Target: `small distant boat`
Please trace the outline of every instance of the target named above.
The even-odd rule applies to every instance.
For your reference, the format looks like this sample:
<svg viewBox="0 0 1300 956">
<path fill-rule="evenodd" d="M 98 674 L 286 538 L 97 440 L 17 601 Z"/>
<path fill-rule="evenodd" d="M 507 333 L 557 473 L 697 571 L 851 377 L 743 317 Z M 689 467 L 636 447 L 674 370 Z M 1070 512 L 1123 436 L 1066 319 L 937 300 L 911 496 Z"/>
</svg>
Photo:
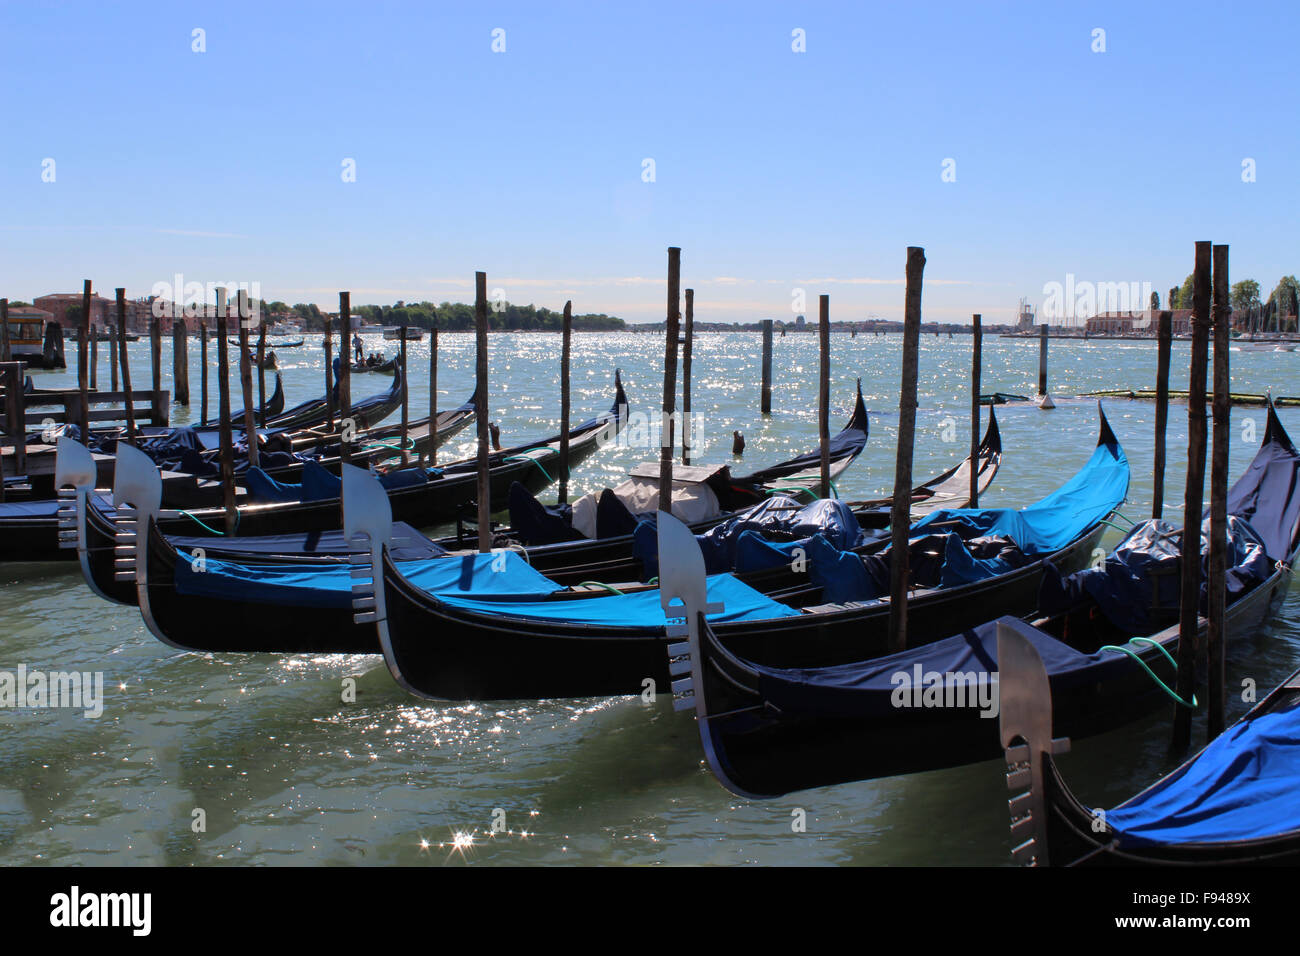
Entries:
<svg viewBox="0 0 1300 956">
<path fill-rule="evenodd" d="M 11 360 L 25 363 L 31 369 L 60 369 L 66 367 L 63 351 L 62 339 L 55 333 L 59 326 L 55 323 L 48 323 L 42 318 L 23 311 L 22 307 L 15 307 L 10 309 L 7 325 Z"/>
<path fill-rule="evenodd" d="M 383 338 L 387 340 L 400 340 L 402 336 L 401 333 L 401 327 L 383 327 Z M 418 341 L 422 340 L 424 333 L 423 329 L 408 326 L 406 329 L 406 340 L 411 341 Z"/>
<path fill-rule="evenodd" d="M 356 362 L 351 363 L 350 368 L 353 373 L 365 373 L 369 372 L 382 373 L 393 373 L 396 367 L 397 361 L 396 357 L 388 360 L 373 363 L 369 362 L 356 363 Z"/>
<path fill-rule="evenodd" d="M 278 341 L 274 343 L 274 347 L 278 349 L 301 347 L 304 343 L 305 339 L 301 337 L 296 340 L 282 342 Z M 249 341 L 250 350 L 256 351 L 257 341 L 257 336 L 250 336 Z M 240 346 L 240 341 L 237 337 L 233 337 L 228 340 L 231 345 Z"/>
</svg>

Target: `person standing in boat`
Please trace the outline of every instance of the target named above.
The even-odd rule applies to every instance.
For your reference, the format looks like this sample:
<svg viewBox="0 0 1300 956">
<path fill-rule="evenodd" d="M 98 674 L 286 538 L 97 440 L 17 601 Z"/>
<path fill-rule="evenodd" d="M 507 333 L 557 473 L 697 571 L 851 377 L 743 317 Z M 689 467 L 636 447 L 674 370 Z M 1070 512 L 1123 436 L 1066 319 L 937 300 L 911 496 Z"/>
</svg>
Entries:
<svg viewBox="0 0 1300 956">
<path fill-rule="evenodd" d="M 364 359 L 364 353 L 363 342 L 358 332 L 354 334 L 352 343 L 356 358 L 356 363 L 361 364 Z"/>
</svg>

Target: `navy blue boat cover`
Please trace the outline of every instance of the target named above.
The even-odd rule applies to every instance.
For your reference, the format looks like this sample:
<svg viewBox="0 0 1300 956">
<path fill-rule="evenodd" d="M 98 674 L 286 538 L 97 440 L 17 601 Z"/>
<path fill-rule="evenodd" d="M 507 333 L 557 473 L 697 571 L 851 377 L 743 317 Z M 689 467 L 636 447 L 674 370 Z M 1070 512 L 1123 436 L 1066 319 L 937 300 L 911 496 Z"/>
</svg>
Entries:
<svg viewBox="0 0 1300 956">
<path fill-rule="evenodd" d="M 1053 566 L 1046 566 L 1039 597 L 1039 612 L 1051 617 L 1093 601 L 1115 626 L 1128 633 L 1145 634 L 1168 623 L 1156 609 L 1162 609 L 1166 618 L 1177 612 L 1181 585 L 1179 570 L 1182 531 L 1162 520 L 1150 519 L 1135 526 L 1112 551 L 1101 568 L 1087 568 L 1063 578 Z M 1271 576 L 1273 565 L 1259 536 L 1241 517 L 1228 515 L 1226 570 L 1226 598 L 1229 604 Z M 1202 524 L 1200 553 L 1202 569 L 1201 612 L 1206 613 L 1210 527 L 1208 519 Z"/>
<path fill-rule="evenodd" d="M 1239 516 L 1249 522 L 1264 543 L 1268 556 L 1276 561 L 1288 560 L 1300 542 L 1300 480 L 1300 456 L 1270 405 L 1264 442 L 1251 464 L 1229 491 L 1227 505 L 1228 512 Z"/>
<path fill-rule="evenodd" d="M 208 554 L 218 552 L 225 557 L 237 561 L 236 555 L 280 555 L 284 556 L 341 555 L 355 551 L 356 547 L 347 542 L 341 530 L 286 534 L 225 537 L 218 539 L 212 537 L 168 536 L 169 543 L 180 551 L 191 552 L 196 548 L 202 548 Z M 405 522 L 393 522 L 393 538 L 404 542 L 402 546 L 390 548 L 390 552 L 397 561 L 422 559 L 445 555 L 448 551 Z"/>
<path fill-rule="evenodd" d="M 1106 823 L 1121 834 L 1121 844 L 1222 842 L 1267 838 L 1300 831 L 1300 703 L 1295 700 L 1285 707 L 1242 720 L 1224 732 L 1188 763 L 1147 790 L 1104 814 Z"/>
<path fill-rule="evenodd" d="M 851 508 L 839 499 L 821 499 L 802 507 L 791 497 L 776 495 L 751 508 L 736 514 L 696 537 L 704 556 L 706 571 L 711 574 L 751 570 L 789 562 L 793 559 L 767 560 L 757 551 L 757 543 L 770 535 L 782 541 L 783 554 L 797 547 L 806 548 L 812 536 L 819 536 L 834 549 L 846 551 L 860 543 L 863 533 Z M 658 544 L 653 515 L 640 522 L 634 533 L 634 556 L 641 560 L 646 580 L 658 576 Z M 747 534 L 749 546 L 744 553 L 750 562 L 744 564 L 739 544 Z"/>
<path fill-rule="evenodd" d="M 937 675 L 941 682 L 954 674 L 969 679 L 969 687 L 988 682 L 997 669 L 997 624 L 1003 623 L 1020 633 L 1035 646 L 1047 670 L 1054 690 L 1097 680 L 1136 666 L 1128 657 L 1111 652 L 1082 653 L 1016 617 L 1006 616 L 953 637 L 872 660 L 822 668 L 784 669 L 744 663 L 759 675 L 759 690 L 766 700 L 788 714 L 819 713 L 858 717 L 897 715 L 896 695 L 926 684 L 927 675 Z"/>
<path fill-rule="evenodd" d="M 1067 545 L 1085 529 L 1102 520 L 1124 501 L 1129 485 L 1130 467 L 1122 447 L 1115 440 L 1099 444 L 1087 464 L 1056 491 L 1023 509 L 945 509 L 934 512 L 913 525 L 912 536 L 954 530 L 964 538 L 998 536 L 1012 539 L 1026 555 L 1037 557 L 1053 553 Z"/>
</svg>

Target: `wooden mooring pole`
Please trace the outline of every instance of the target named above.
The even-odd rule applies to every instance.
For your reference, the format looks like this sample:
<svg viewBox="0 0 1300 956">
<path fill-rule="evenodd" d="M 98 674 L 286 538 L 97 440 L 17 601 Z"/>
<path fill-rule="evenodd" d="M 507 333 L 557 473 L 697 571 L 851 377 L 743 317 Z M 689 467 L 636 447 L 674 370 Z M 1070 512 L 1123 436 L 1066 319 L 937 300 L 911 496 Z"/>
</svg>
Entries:
<svg viewBox="0 0 1300 956">
<path fill-rule="evenodd" d="M 570 445 L 569 435 L 571 408 L 571 345 L 572 323 L 572 300 L 565 302 L 562 319 L 561 364 L 561 400 L 558 503 L 562 505 L 567 503 L 568 496 Z"/>
<path fill-rule="evenodd" d="M 125 396 L 124 408 L 127 425 L 127 439 L 129 444 L 134 445 L 136 440 L 136 427 L 130 369 L 127 346 L 125 288 L 118 288 L 114 291 L 116 296 L 118 353 L 121 370 L 122 386 Z"/>
<path fill-rule="evenodd" d="M 663 395 L 662 402 L 659 510 L 671 514 L 673 461 L 673 441 L 671 424 L 675 410 L 679 326 L 680 278 L 680 248 L 671 246 L 668 250 L 668 283 Z"/>
<path fill-rule="evenodd" d="M 11 348 L 8 319 L 9 313 L 9 302 L 8 298 L 1 298 L 0 303 L 0 362 L 11 362 Z"/>
<path fill-rule="evenodd" d="M 173 342 L 173 402 L 188 408 L 190 404 L 188 373 L 188 330 L 184 315 L 173 318 L 172 332 Z"/>
<path fill-rule="evenodd" d="M 160 317 L 151 314 L 150 325 L 151 371 L 152 390 L 156 393 L 161 390 L 161 332 Z"/>
<path fill-rule="evenodd" d="M 1181 582 L 1177 685 L 1177 694 L 1185 701 L 1190 702 L 1195 692 L 1197 659 L 1201 642 L 1199 638 L 1200 556 L 1200 529 L 1203 507 L 1206 452 L 1206 377 L 1210 323 L 1211 277 L 1211 242 L 1197 241 L 1195 247 L 1195 264 L 1193 277 L 1192 349 L 1188 398 L 1189 433 L 1187 474 L 1181 554 Z M 1176 703 L 1172 746 L 1177 751 L 1184 751 L 1190 745 L 1192 712 L 1190 707 Z"/>
<path fill-rule="evenodd" d="M 88 361 L 87 336 L 92 298 L 92 280 L 86 279 L 83 284 L 82 312 L 78 324 L 78 388 L 79 392 L 78 419 L 81 441 L 89 446 Z"/>
<path fill-rule="evenodd" d="M 201 367 L 200 371 L 201 385 L 201 398 L 200 421 L 206 424 L 208 420 L 208 398 L 209 390 L 208 351 L 208 327 L 205 317 L 200 323 L 200 349 Z M 203 311 L 206 312 L 206 303 Z"/>
<path fill-rule="evenodd" d="M 265 408 L 266 404 L 265 364 L 266 352 L 266 324 L 261 313 L 262 303 L 258 302 L 258 326 L 259 330 L 257 348 L 258 408 L 258 426 L 265 426 L 266 416 Z"/>
<path fill-rule="evenodd" d="M 475 286 L 476 376 L 477 438 L 477 501 L 478 545 L 480 553 L 488 553 L 491 549 L 490 454 L 488 387 L 489 366 L 488 357 L 488 318 L 486 280 L 486 272 L 476 272 Z"/>
<path fill-rule="evenodd" d="M 218 410 L 219 452 L 225 514 L 225 535 L 234 536 L 238 523 L 238 513 L 235 501 L 235 490 L 230 396 L 228 348 L 228 320 L 225 288 L 218 288 L 216 292 L 217 302 L 217 317 L 216 321 L 218 362 Z"/>
<path fill-rule="evenodd" d="M 1213 301 L 1212 312 L 1214 347 L 1213 382 L 1213 441 L 1210 490 L 1210 537 L 1208 579 L 1207 677 L 1208 681 L 1208 739 L 1213 740 L 1223 731 L 1225 724 L 1225 630 L 1228 472 L 1230 415 L 1231 406 L 1229 357 L 1231 334 L 1231 319 L 1229 275 L 1229 249 L 1227 245 L 1214 245 L 1213 250 Z"/>
<path fill-rule="evenodd" d="M 1040 398 L 1047 395 L 1048 369 L 1048 349 L 1049 333 L 1047 324 L 1043 322 L 1040 326 L 1040 340 L 1038 382 L 1038 394 Z"/>
<path fill-rule="evenodd" d="M 765 318 L 762 322 L 762 360 L 761 383 L 761 415 L 771 415 L 772 368 L 773 348 L 773 320 Z"/>
<path fill-rule="evenodd" d="M 115 333 L 110 333 L 107 337 L 107 350 L 109 355 L 110 375 L 110 386 L 112 391 L 117 391 L 119 387 L 118 357 L 116 345 L 117 339 Z"/>
<path fill-rule="evenodd" d="M 969 508 L 978 508 L 979 486 L 979 450 L 981 439 L 981 400 L 982 356 L 982 314 L 973 314 L 972 323 L 971 424 L 969 457 L 971 462 L 970 473 Z"/>
<path fill-rule="evenodd" d="M 925 261 L 924 249 L 910 246 L 907 251 L 902 373 L 899 403 L 899 427 L 896 466 L 891 515 L 892 542 L 890 552 L 891 597 L 888 638 L 890 652 L 903 651 L 907 645 L 907 595 L 910 573 L 908 546 L 915 428 L 922 284 Z"/>
<path fill-rule="evenodd" d="M 335 432 L 335 423 L 337 419 L 337 402 L 334 390 L 333 361 L 333 324 L 327 315 L 325 319 L 325 331 L 323 341 L 323 346 L 325 362 L 325 384 L 327 408 L 327 432 L 331 433 Z M 345 342 L 342 355 L 349 355 Z"/>
<path fill-rule="evenodd" d="M 1172 337 L 1172 311 L 1166 310 L 1159 313 L 1157 336 L 1158 347 L 1153 471 L 1153 496 L 1152 517 L 1157 520 L 1163 518 L 1163 506 L 1166 460 L 1166 437 L 1168 417 L 1170 363 Z"/>
<path fill-rule="evenodd" d="M 350 383 L 352 356 L 350 310 L 350 291 L 339 291 L 340 347 L 339 353 L 340 361 L 338 378 L 340 427 L 340 448 L 341 458 L 344 463 L 351 463 L 351 441 L 356 429 L 355 423 L 351 420 L 352 412 Z"/>
<path fill-rule="evenodd" d="M 97 389 L 97 374 L 98 354 L 97 345 L 98 337 L 96 326 L 91 324 L 89 328 L 89 389 L 93 391 Z"/>
<path fill-rule="evenodd" d="M 438 440 L 437 431 L 438 404 L 437 395 L 438 363 L 438 327 L 436 321 L 431 330 L 431 335 L 429 377 L 429 416 L 430 426 L 429 459 L 430 465 L 436 465 Z"/>
<path fill-rule="evenodd" d="M 402 391 L 400 429 L 401 464 L 405 466 L 408 462 L 409 412 L 409 380 L 407 376 L 407 325 L 404 321 L 400 327 L 399 365 L 403 386 Z"/>
<path fill-rule="evenodd" d="M 819 357 L 818 420 L 820 463 L 819 495 L 822 499 L 831 497 L 829 409 L 830 339 L 829 295 L 822 293 L 819 297 Z"/>
<path fill-rule="evenodd" d="M 260 467 L 260 461 L 252 385 L 252 361 L 249 348 L 248 307 L 247 291 L 240 289 L 237 293 L 237 307 L 236 312 L 239 328 L 238 338 L 240 350 L 240 377 L 242 397 L 244 405 L 244 428 L 248 459 L 250 468 Z"/>
<path fill-rule="evenodd" d="M 693 344 L 693 302 L 694 290 L 689 288 L 684 291 L 685 301 L 682 368 L 683 381 L 682 422 L 682 460 L 684 465 L 691 465 L 691 407 Z"/>
</svg>

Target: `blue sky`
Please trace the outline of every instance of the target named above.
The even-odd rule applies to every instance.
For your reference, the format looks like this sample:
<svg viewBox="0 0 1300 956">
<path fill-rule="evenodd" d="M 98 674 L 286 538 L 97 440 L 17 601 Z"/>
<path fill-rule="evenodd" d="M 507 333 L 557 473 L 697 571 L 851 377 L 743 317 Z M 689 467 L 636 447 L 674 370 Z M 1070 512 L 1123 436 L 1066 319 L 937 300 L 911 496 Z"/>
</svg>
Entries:
<svg viewBox="0 0 1300 956">
<path fill-rule="evenodd" d="M 511 301 L 662 320 L 667 246 L 683 247 L 683 285 L 695 287 L 698 319 L 728 321 L 791 316 L 793 289 L 830 294 L 833 319 L 901 316 L 906 246 L 926 247 L 926 319 L 1011 321 L 1020 295 L 1041 302 L 1048 281 L 1149 282 L 1162 294 L 1191 271 L 1195 239 L 1230 243 L 1233 279 L 1258 278 L 1266 296 L 1281 275 L 1299 272 L 1300 125 L 1296 121 L 1298 77 L 1285 45 L 1300 23 L 1295 3 L 937 4 L 545 4 L 265 3 L 0 3 L 0 99 L 6 137 L 0 160 L 0 293 L 14 299 L 79 289 L 81 278 L 143 296 L 159 281 L 259 282 L 264 297 L 336 307 L 339 288 L 358 303 L 472 298 L 475 269 Z M 1242 182 L 1243 159 L 1256 161 L 1256 182 Z M 343 160 L 356 160 L 356 182 L 342 181 Z M 941 181 L 944 160 L 955 159 L 956 182 Z M 193 29 L 203 29 L 207 52 L 193 53 Z M 792 51 L 793 30 L 805 31 L 806 53 Z M 505 52 L 493 52 L 493 29 L 505 30 Z M 54 159 L 55 182 L 42 182 L 43 160 Z M 1105 52 L 1093 52 L 1095 28 L 1105 30 Z M 642 181 L 645 158 L 655 161 L 654 182 Z"/>
</svg>

